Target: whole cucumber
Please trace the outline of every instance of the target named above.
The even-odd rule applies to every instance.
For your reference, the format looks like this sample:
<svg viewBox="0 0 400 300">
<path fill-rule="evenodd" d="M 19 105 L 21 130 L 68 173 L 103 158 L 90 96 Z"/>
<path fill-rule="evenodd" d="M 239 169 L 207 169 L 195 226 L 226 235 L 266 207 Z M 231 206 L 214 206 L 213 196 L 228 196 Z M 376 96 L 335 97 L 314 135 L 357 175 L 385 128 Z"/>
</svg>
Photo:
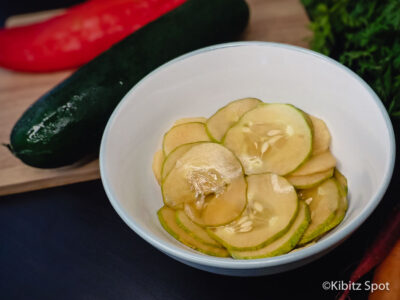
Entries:
<svg viewBox="0 0 400 300">
<path fill-rule="evenodd" d="M 98 150 L 102 134 L 109 117 L 120 100 L 140 79 L 162 64 L 182 54 L 208 45 L 232 40 L 242 32 L 248 22 L 249 14 L 248 8 L 244 0 L 190 0 L 151 23 L 145 26 L 112 47 L 78 70 L 65 80 L 40 98 L 25 112 L 15 125 L 11 133 L 9 149 L 22 161 L 34 167 L 47 168 L 57 167 L 70 164 Z"/>
</svg>

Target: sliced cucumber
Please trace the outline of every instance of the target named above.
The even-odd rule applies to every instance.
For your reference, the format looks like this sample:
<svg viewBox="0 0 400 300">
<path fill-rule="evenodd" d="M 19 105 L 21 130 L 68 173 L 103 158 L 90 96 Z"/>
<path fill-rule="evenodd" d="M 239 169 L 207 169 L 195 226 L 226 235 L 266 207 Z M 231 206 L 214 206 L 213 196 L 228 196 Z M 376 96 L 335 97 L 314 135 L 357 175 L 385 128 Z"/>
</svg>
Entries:
<svg viewBox="0 0 400 300">
<path fill-rule="evenodd" d="M 247 175 L 267 172 L 271 172 L 280 175 L 286 175 L 294 170 L 305 161 L 307 160 L 312 150 L 312 131 L 303 113 L 292 105 L 282 104 L 261 104 L 243 115 L 239 122 L 235 125 L 227 132 L 223 142 L 225 146 L 232 150 L 240 160 L 243 165 Z"/>
<path fill-rule="evenodd" d="M 162 166 L 161 173 L 161 180 L 164 180 L 167 175 L 175 166 L 178 159 L 190 149 L 193 145 L 198 144 L 196 143 L 190 143 L 188 144 L 184 144 L 179 146 L 169 153 L 170 154 L 166 157 Z"/>
<path fill-rule="evenodd" d="M 228 257 L 229 253 L 225 249 L 218 247 L 211 246 L 203 243 L 193 237 L 186 232 L 177 224 L 176 219 L 175 212 L 173 209 L 163 206 L 157 213 L 160 222 L 164 229 L 171 235 L 176 239 L 192 249 L 196 250 L 208 255 L 223 257 Z"/>
<path fill-rule="evenodd" d="M 331 222 L 327 225 L 326 231 L 328 231 L 334 228 L 340 224 L 344 218 L 348 207 L 348 201 L 346 196 L 341 196 L 340 199 L 338 209 L 336 212 L 335 216 Z"/>
<path fill-rule="evenodd" d="M 175 121 L 173 126 L 175 126 L 187 123 L 194 123 L 192 122 L 201 123 L 206 123 L 207 119 L 208 118 L 202 117 L 192 117 L 190 118 L 182 118 Z"/>
<path fill-rule="evenodd" d="M 212 246 L 222 248 L 222 245 L 212 238 L 210 236 L 206 231 L 206 230 L 193 222 L 192 222 L 182 210 L 177 210 L 176 213 L 177 224 L 186 232 L 194 238 L 203 243 Z"/>
<path fill-rule="evenodd" d="M 300 196 L 309 206 L 311 214 L 311 222 L 304 235 L 299 243 L 300 246 L 305 244 L 319 237 L 329 230 L 329 225 L 335 217 L 339 206 L 340 200 L 338 185 L 337 181 L 332 178 L 325 181 L 320 185 L 314 188 L 307 190 L 303 190 L 300 192 Z"/>
<path fill-rule="evenodd" d="M 335 179 L 338 181 L 339 185 L 339 190 L 342 196 L 347 196 L 348 190 L 348 185 L 347 178 L 339 171 L 335 168 L 334 175 Z"/>
<path fill-rule="evenodd" d="M 311 175 L 297 176 L 287 176 L 286 178 L 295 188 L 302 189 L 306 189 L 311 188 L 319 184 L 323 181 L 333 176 L 334 170 L 334 168 L 329 169 L 329 170 L 318 173 L 310 174 Z"/>
<path fill-rule="evenodd" d="M 207 130 L 210 135 L 213 139 L 217 141 L 221 141 L 223 137 L 230 127 L 236 123 L 240 118 L 243 114 L 252 109 L 262 102 L 261 100 L 254 98 L 244 98 L 246 99 L 241 99 L 230 102 L 229 104 L 220 109 L 212 116 L 206 121 Z"/>
<path fill-rule="evenodd" d="M 299 168 L 290 174 L 290 176 L 302 176 L 309 175 L 326 171 L 336 166 L 336 160 L 334 156 L 332 155 L 330 151 L 329 151 L 313 156 Z"/>
<path fill-rule="evenodd" d="M 204 198 L 205 205 L 203 209 L 198 208 L 198 202 L 184 203 L 184 211 L 192 221 L 201 226 L 221 226 L 229 223 L 238 218 L 243 212 L 246 206 L 246 191 L 247 185 L 244 177 L 233 179 L 225 188 L 224 192 L 218 196 L 217 194 L 212 194 Z"/>
<path fill-rule="evenodd" d="M 334 228 L 341 223 L 344 218 L 348 208 L 347 189 L 347 180 L 336 168 L 335 171 L 335 175 L 334 175 L 337 181 L 339 190 L 340 198 L 339 206 L 334 218 L 331 223 L 327 226 L 327 230 L 330 230 Z"/>
<path fill-rule="evenodd" d="M 328 151 L 330 144 L 331 140 L 331 136 L 328 128 L 324 121 L 320 119 L 310 115 L 309 116 L 312 122 L 313 128 L 313 146 L 312 155 L 316 155 Z"/>
<path fill-rule="evenodd" d="M 297 247 L 291 251 L 289 252 L 296 252 L 300 250 L 311 246 L 315 244 L 316 242 L 317 241 L 313 241 L 311 242 L 299 247 Z"/>
<path fill-rule="evenodd" d="M 185 144 L 202 141 L 211 141 L 206 131 L 204 123 L 196 122 L 186 123 L 175 126 L 170 129 L 164 136 L 163 143 L 163 147 L 164 155 L 166 156 L 172 151 L 179 146 Z"/>
<path fill-rule="evenodd" d="M 162 150 L 160 149 L 154 154 L 152 166 L 153 172 L 156 179 L 159 185 L 161 184 L 161 173 L 162 167 L 164 160 L 164 155 Z"/>
<path fill-rule="evenodd" d="M 177 209 L 183 209 L 190 219 L 200 225 L 205 226 L 217 226 L 229 223 L 240 215 L 246 206 L 247 199 L 246 192 L 247 186 L 240 163 L 230 150 L 219 144 L 207 142 L 194 145 L 185 153 L 181 156 L 164 180 L 162 186 L 162 191 L 165 204 L 170 207 Z"/>
<path fill-rule="evenodd" d="M 207 229 L 211 235 L 228 249 L 241 251 L 246 250 L 253 250 L 261 248 L 271 243 L 284 234 L 290 227 L 295 219 L 298 208 L 298 200 L 296 192 L 294 188 L 286 179 L 275 174 L 261 174 L 248 176 L 248 204 L 246 209 L 239 219 L 225 226 L 215 227 L 211 227 Z"/>
<path fill-rule="evenodd" d="M 229 251 L 233 258 L 242 259 L 251 259 L 269 257 L 280 255 L 287 253 L 295 247 L 309 225 L 310 221 L 310 214 L 308 206 L 301 200 L 299 207 L 299 212 L 293 224 L 287 232 L 281 237 L 277 239 L 277 240 L 266 246 L 257 250 L 245 251 L 241 251 L 229 250 Z"/>
</svg>

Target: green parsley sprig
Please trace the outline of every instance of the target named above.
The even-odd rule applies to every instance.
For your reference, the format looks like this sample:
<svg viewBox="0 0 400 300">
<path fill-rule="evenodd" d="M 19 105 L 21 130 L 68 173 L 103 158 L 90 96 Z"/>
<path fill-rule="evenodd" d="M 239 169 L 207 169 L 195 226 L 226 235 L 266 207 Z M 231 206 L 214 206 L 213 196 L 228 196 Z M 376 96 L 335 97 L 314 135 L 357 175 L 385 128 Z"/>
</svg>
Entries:
<svg viewBox="0 0 400 300">
<path fill-rule="evenodd" d="M 382 100 L 392 117 L 400 118 L 400 0 L 361 0 L 357 1 L 347 0 L 302 0 L 312 21 L 310 25 L 314 35 L 310 45 L 312 49 L 332 57 L 352 69 L 368 82 Z"/>
</svg>

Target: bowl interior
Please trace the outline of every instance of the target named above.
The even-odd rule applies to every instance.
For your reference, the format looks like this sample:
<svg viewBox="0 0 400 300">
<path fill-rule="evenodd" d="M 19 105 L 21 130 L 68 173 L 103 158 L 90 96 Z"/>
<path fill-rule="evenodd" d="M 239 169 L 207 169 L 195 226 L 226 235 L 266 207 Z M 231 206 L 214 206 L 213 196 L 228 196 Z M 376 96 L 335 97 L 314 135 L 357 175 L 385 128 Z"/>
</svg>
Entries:
<svg viewBox="0 0 400 300">
<path fill-rule="evenodd" d="M 111 117 L 103 138 L 101 153 L 101 168 L 103 181 L 112 203 L 122 217 L 136 232 L 163 247 L 163 251 L 170 249 L 177 251 L 181 249 L 200 260 L 205 256 L 178 243 L 163 230 L 157 219 L 156 212 L 163 204 L 160 189 L 153 176 L 151 167 L 153 155 L 161 146 L 163 135 L 176 119 L 183 117 L 210 116 L 219 108 L 233 100 L 246 97 L 256 97 L 266 102 L 277 102 L 290 103 L 324 120 L 329 127 L 332 137 L 331 149 L 338 161 L 338 167 L 347 176 L 349 184 L 349 208 L 343 223 L 323 239 L 327 239 L 345 229 L 356 219 L 369 214 L 379 201 L 382 191 L 390 178 L 393 161 L 393 144 L 391 129 L 381 105 L 368 86 L 346 69 L 331 60 L 299 48 L 267 43 L 242 43 L 205 49 L 176 60 L 160 68 L 148 76 L 129 92 Z"/>
</svg>

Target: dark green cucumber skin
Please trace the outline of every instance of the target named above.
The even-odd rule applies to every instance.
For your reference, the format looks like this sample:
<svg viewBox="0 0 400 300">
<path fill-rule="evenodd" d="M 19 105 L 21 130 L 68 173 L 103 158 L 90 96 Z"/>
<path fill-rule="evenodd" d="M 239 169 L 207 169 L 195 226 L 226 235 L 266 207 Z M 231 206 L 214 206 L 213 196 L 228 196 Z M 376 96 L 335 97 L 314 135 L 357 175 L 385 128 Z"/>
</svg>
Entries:
<svg viewBox="0 0 400 300">
<path fill-rule="evenodd" d="M 247 5 L 243 0 L 189 0 L 172 11 L 140 29 L 112 47 L 81 68 L 36 101 L 22 116 L 15 125 L 10 135 L 10 149 L 19 158 L 28 165 L 41 168 L 52 168 L 71 164 L 89 154 L 97 153 L 104 128 L 113 110 L 125 94 L 141 79 L 157 67 L 178 56 L 193 50 L 216 43 L 231 41 L 241 33 L 248 23 L 249 13 Z"/>
</svg>

